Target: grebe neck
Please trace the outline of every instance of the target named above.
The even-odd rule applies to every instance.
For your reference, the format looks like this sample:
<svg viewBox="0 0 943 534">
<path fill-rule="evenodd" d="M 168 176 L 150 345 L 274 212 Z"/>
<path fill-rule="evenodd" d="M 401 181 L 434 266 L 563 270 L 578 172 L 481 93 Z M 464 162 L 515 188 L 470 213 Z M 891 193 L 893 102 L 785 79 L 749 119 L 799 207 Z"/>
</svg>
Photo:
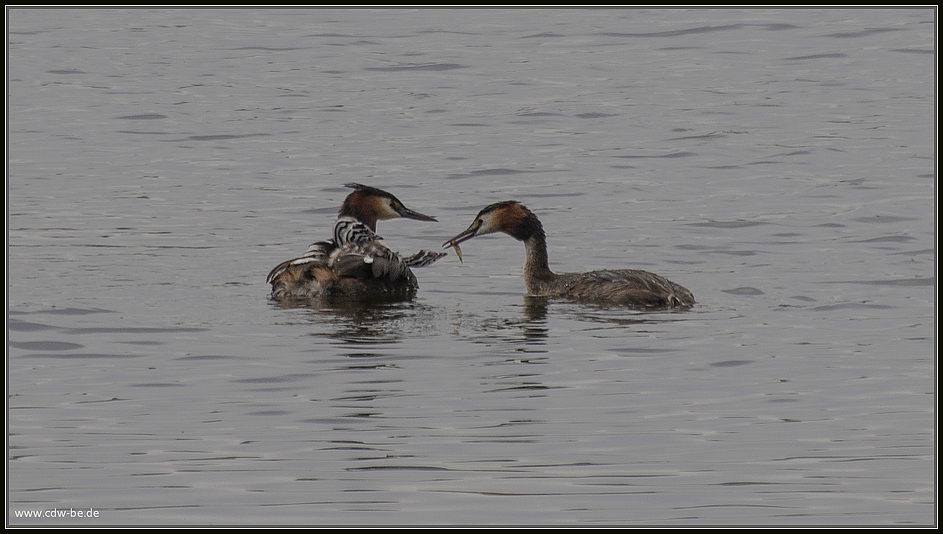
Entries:
<svg viewBox="0 0 943 534">
<path fill-rule="evenodd" d="M 338 217 L 351 217 L 361 222 L 370 228 L 374 232 L 376 232 L 376 225 L 378 218 L 372 210 L 362 208 L 358 205 L 345 203 L 340 210 Z"/>
<path fill-rule="evenodd" d="M 542 227 L 524 240 L 525 250 L 525 260 L 523 268 L 524 280 L 529 292 L 533 295 L 540 295 L 545 293 L 545 287 L 557 276 L 550 270 L 546 239 Z"/>
</svg>

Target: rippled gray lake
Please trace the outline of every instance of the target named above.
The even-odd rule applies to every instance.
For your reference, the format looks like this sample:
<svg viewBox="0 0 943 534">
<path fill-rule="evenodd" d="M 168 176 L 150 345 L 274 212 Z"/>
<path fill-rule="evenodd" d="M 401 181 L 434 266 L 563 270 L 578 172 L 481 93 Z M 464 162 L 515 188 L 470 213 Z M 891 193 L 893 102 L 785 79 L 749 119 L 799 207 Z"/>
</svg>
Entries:
<svg viewBox="0 0 943 534">
<path fill-rule="evenodd" d="M 7 525 L 932 525 L 935 521 L 935 258 L 935 8 L 868 10 L 116 10 L 8 9 Z M 691 311 L 647 313 L 527 297 L 521 275 L 524 247 L 504 234 L 475 239 L 432 266 L 415 270 L 422 287 L 413 301 L 373 306 L 282 306 L 268 299 L 267 271 L 328 235 L 349 181 L 378 186 L 440 222 L 383 221 L 377 231 L 397 251 L 437 249 L 490 203 L 516 198 L 543 220 L 555 271 L 642 267 L 690 288 L 699 302 Z"/>
</svg>

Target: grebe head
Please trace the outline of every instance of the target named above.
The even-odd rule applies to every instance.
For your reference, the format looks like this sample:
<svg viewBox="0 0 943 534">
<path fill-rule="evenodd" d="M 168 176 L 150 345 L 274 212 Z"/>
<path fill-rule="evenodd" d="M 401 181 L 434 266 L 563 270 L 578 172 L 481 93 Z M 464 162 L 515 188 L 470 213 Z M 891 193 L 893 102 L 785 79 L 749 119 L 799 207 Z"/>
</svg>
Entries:
<svg viewBox="0 0 943 534">
<path fill-rule="evenodd" d="M 338 216 L 348 216 L 353 217 L 369 226 L 372 230 L 376 231 L 376 221 L 397 218 L 407 218 L 421 221 L 436 222 L 435 218 L 416 212 L 405 207 L 401 201 L 388 192 L 372 187 L 355 183 L 349 183 L 345 186 L 355 189 L 345 199 Z"/>
<path fill-rule="evenodd" d="M 444 244 L 443 248 L 454 247 L 463 242 L 475 237 L 497 232 L 503 232 L 521 241 L 525 241 L 537 233 L 543 234 L 542 225 L 533 213 L 517 201 L 503 201 L 488 206 L 480 211 L 471 225 L 463 232 L 455 236 Z"/>
</svg>

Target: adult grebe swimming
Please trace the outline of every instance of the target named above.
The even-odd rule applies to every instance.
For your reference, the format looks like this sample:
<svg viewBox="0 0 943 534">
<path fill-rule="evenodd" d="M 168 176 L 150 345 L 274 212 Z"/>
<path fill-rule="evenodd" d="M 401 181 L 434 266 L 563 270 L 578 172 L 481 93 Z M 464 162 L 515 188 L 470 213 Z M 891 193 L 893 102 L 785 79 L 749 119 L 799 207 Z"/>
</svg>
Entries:
<svg viewBox="0 0 943 534">
<path fill-rule="evenodd" d="M 302 256 L 279 264 L 268 274 L 267 281 L 272 287 L 272 296 L 277 299 L 308 299 L 321 297 L 366 298 L 413 295 L 418 287 L 418 283 L 410 268 L 429 265 L 446 254 L 424 250 L 404 259 L 381 243 L 376 231 L 376 221 L 401 218 L 435 222 L 435 218 L 408 209 L 393 195 L 379 189 L 351 182 L 345 186 L 355 188 L 345 199 L 333 228 L 333 239 L 312 244 Z"/>
<path fill-rule="evenodd" d="M 641 308 L 687 308 L 696 303 L 690 291 L 658 275 L 640 270 L 604 270 L 581 273 L 553 273 L 549 268 L 546 237 L 541 223 L 533 213 L 517 201 L 506 201 L 493 204 L 482 209 L 468 229 L 446 242 L 442 247 L 454 247 L 460 258 L 459 244 L 474 237 L 496 232 L 503 232 L 524 243 L 526 252 L 523 274 L 528 293 L 535 296 L 559 297 L 589 302 L 616 304 Z"/>
</svg>

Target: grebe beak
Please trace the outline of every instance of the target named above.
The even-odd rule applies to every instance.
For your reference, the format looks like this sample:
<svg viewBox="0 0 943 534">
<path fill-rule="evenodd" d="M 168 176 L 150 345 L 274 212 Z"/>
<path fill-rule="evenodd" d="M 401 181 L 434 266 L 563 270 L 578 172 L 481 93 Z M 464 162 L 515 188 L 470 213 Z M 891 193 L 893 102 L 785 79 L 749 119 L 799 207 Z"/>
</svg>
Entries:
<svg viewBox="0 0 943 534">
<path fill-rule="evenodd" d="M 468 229 L 452 238 L 443 244 L 443 248 L 453 247 L 457 247 L 459 243 L 466 241 L 476 236 L 478 231 L 482 225 L 481 219 L 476 219 Z"/>
<path fill-rule="evenodd" d="M 401 217 L 411 219 L 422 221 L 433 222 L 437 222 L 437 220 L 433 217 L 422 214 L 404 207 L 397 209 L 396 211 Z"/>
</svg>

